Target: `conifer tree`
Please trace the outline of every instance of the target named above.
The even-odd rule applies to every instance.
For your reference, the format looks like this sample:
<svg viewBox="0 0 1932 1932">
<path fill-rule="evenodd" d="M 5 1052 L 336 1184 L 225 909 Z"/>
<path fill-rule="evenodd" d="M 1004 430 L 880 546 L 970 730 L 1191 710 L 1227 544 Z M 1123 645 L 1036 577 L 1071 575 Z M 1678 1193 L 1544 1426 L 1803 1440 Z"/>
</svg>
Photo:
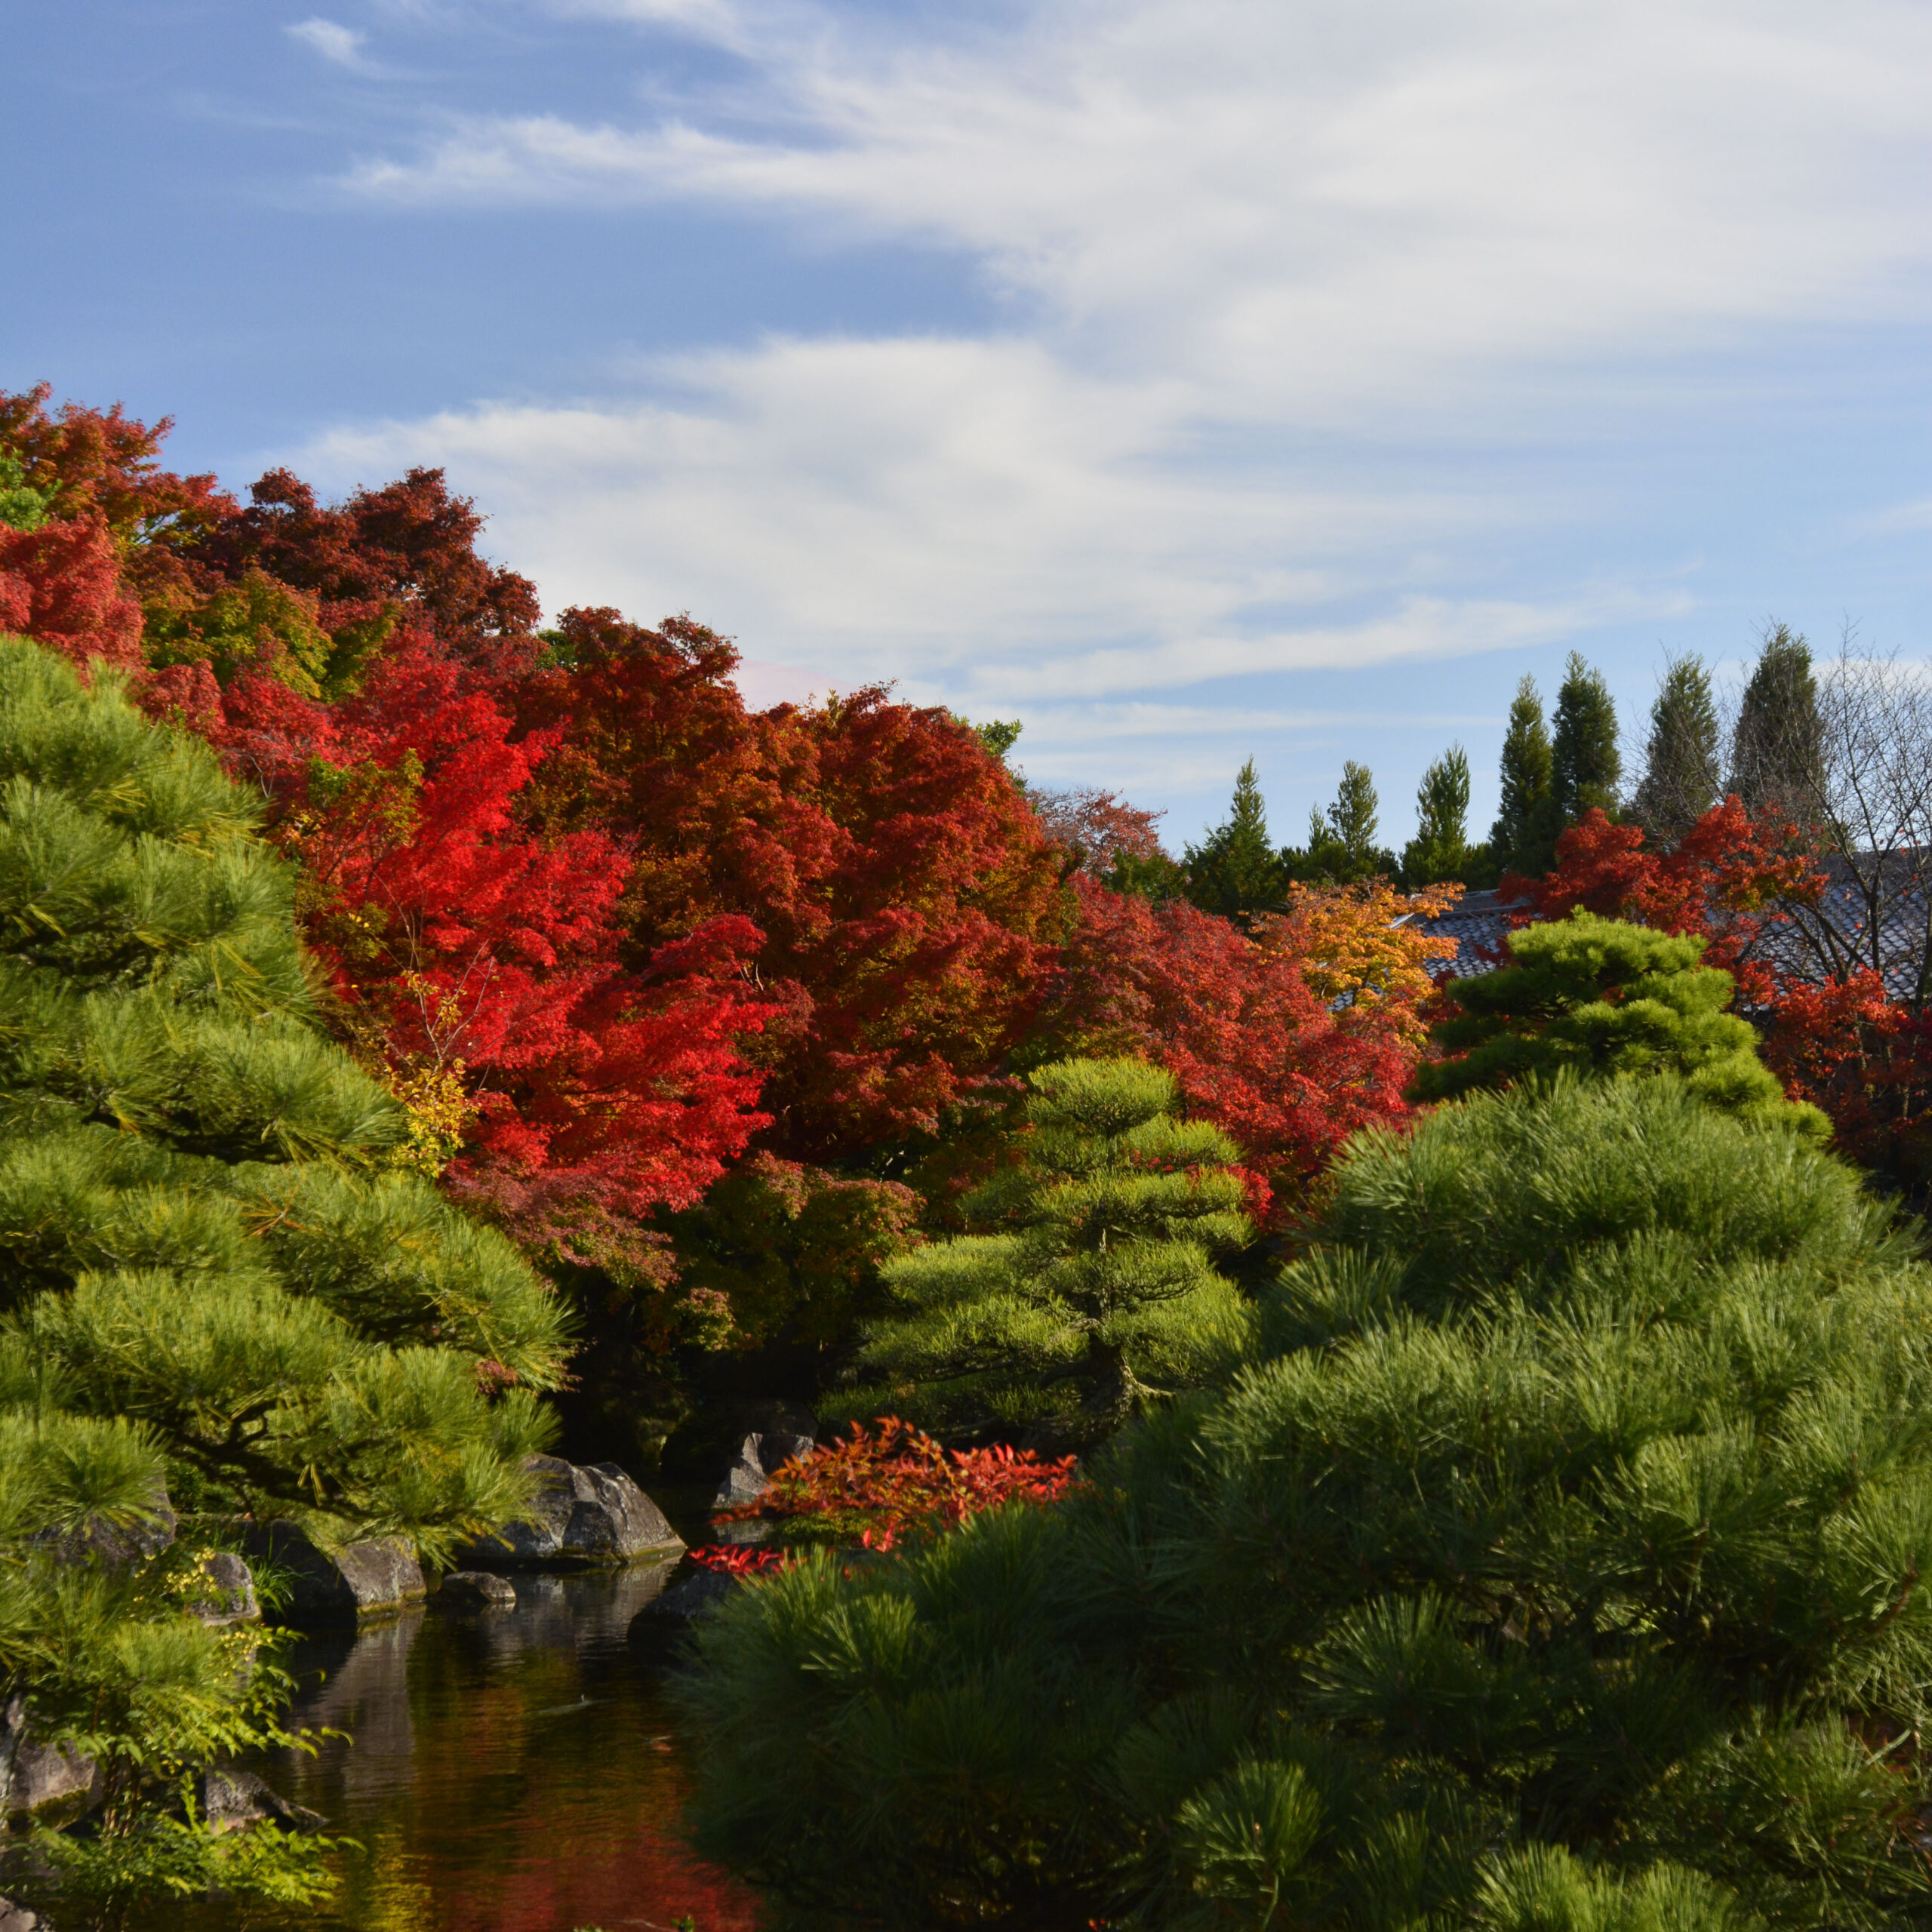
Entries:
<svg viewBox="0 0 1932 1932">
<path fill-rule="evenodd" d="M 1318 807 L 1311 811 L 1309 841 L 1305 851 L 1285 852 L 1282 857 L 1287 875 L 1299 881 L 1352 884 L 1375 876 L 1391 875 L 1398 869 L 1392 854 L 1377 845 L 1380 802 L 1370 769 L 1352 760 L 1345 761 L 1335 800 L 1325 812 Z"/>
<path fill-rule="evenodd" d="M 1437 1026 L 1436 1039 L 1447 1056 L 1418 1068 L 1414 1094 L 1426 1100 L 1457 1097 L 1475 1090 L 1569 1074 L 1590 1078 L 1671 1072 L 1709 1103 L 1740 1115 L 1784 1118 L 1804 1131 L 1828 1138 L 1830 1124 L 1815 1108 L 1787 1103 L 1777 1080 L 1758 1058 L 1756 1033 L 1749 1022 L 1727 1011 L 1736 986 L 1730 974 L 1699 963 L 1707 942 L 1701 935 L 1672 936 L 1576 908 L 1568 918 L 1531 925 L 1507 937 L 1513 964 L 1491 973 L 1451 979 L 1442 992 L 1459 1013 Z"/>
<path fill-rule="evenodd" d="M 1823 796 L 1823 734 L 1810 651 L 1807 639 L 1780 623 L 1767 633 L 1741 700 L 1733 737 L 1730 786 L 1749 811 L 1774 810 L 1801 825 L 1813 823 L 1820 817 Z"/>
<path fill-rule="evenodd" d="M 1281 899 L 1285 883 L 1279 860 L 1269 841 L 1265 807 L 1252 758 L 1245 762 L 1237 777 L 1228 817 L 1198 847 L 1190 844 L 1185 849 L 1188 899 L 1204 910 L 1232 918 L 1273 905 Z"/>
<path fill-rule="evenodd" d="M 1632 812 L 1654 843 L 1673 844 L 1717 801 L 1720 782 L 1718 725 L 1709 670 L 1695 654 L 1670 660 L 1666 668 L 1651 712 L 1644 771 L 1633 799 Z"/>
<path fill-rule="evenodd" d="M 1931 1894 L 1915 1823 L 1932 1795 L 1921 1737 L 1932 1675 L 1932 1272 L 1853 1172 L 1780 1121 L 1725 1112 L 1672 1076 L 1558 1081 L 1441 1106 L 1409 1135 L 1364 1134 L 1342 1160 L 1327 1222 L 1266 1301 L 1254 1361 L 1226 1393 L 1166 1408 L 1117 1438 L 1081 1494 L 1052 1509 L 989 1513 L 897 1563 L 811 1559 L 747 1589 L 712 1623 L 680 1694 L 693 1722 L 698 1844 L 771 1885 L 780 1925 L 998 1924 L 1316 1932 L 1711 1932 L 1922 1926 Z"/>
<path fill-rule="evenodd" d="M 1501 755 L 1500 813 L 1490 837 L 1492 852 L 1497 866 L 1529 876 L 1541 875 L 1554 863 L 1555 838 L 1561 826 L 1555 804 L 1553 754 L 1540 697 L 1534 678 L 1526 675 L 1520 681 L 1511 707 Z"/>
<path fill-rule="evenodd" d="M 1426 769 L 1417 794 L 1417 832 L 1403 852 L 1401 866 L 1404 884 L 1410 889 L 1440 881 L 1466 881 L 1472 856 L 1467 838 L 1467 816 L 1471 780 L 1466 752 L 1458 743 Z"/>
<path fill-rule="evenodd" d="M 501 1235 L 471 1224 L 398 1162 L 409 1136 L 402 1109 L 322 1034 L 294 922 L 291 871 L 253 835 L 256 811 L 202 743 L 143 720 L 102 666 L 85 686 L 71 666 L 32 643 L 0 638 L 0 1646 L 5 1695 L 22 1694 L 41 1735 L 72 1735 L 103 1761 L 111 1803 L 93 1838 L 45 1848 L 40 1864 L 72 1892 L 211 1871 L 207 1846 L 180 1840 L 150 1801 L 217 1750 L 263 1740 L 264 1687 L 178 1609 L 184 1578 L 163 1562 L 125 1575 L 59 1561 L 47 1539 L 135 1527 L 154 1512 L 161 1478 L 177 1504 L 227 1514 L 305 1515 L 325 1540 L 393 1531 L 413 1536 L 432 1559 L 458 1535 L 512 1515 L 528 1496 L 521 1459 L 545 1436 L 536 1392 L 558 1382 L 565 1340 L 556 1303 Z M 238 1851 L 222 1884 L 246 1878 Z"/>
<path fill-rule="evenodd" d="M 1553 796 L 1561 825 L 1573 825 L 1595 808 L 1614 814 L 1622 762 L 1614 701 L 1600 673 L 1587 665 L 1580 654 L 1572 651 L 1567 661 L 1564 679 L 1559 690 L 1552 741 Z"/>
<path fill-rule="evenodd" d="M 1164 1069 L 1129 1059 L 1070 1059 L 1032 1072 L 1020 1164 L 1001 1170 L 963 1204 L 970 1223 L 984 1229 L 899 1256 L 882 1270 L 896 1309 L 869 1330 L 858 1369 L 875 1384 L 841 1404 L 854 1414 L 878 1414 L 881 1405 L 924 1425 L 958 1432 L 1026 1427 L 1078 1441 L 1106 1434 L 1155 1395 L 1196 1383 L 1239 1342 L 1240 1301 L 1213 1258 L 1252 1240 L 1232 1144 L 1214 1126 L 1174 1119 L 1177 1084 Z"/>
<path fill-rule="evenodd" d="M 91 685 L 35 645 L 0 642 L 0 1205 L 6 1331 L 61 1388 L 67 1408 L 140 1419 L 165 1444 L 177 1494 L 260 1515 L 311 1508 L 439 1542 L 514 1503 L 519 1487 L 497 1437 L 525 1438 L 538 1423 L 532 1390 L 555 1385 L 563 1358 L 558 1307 L 505 1239 L 468 1221 L 395 1159 L 408 1132 L 401 1109 L 321 1034 L 292 918 L 293 873 L 251 834 L 254 812 L 205 746 L 145 723 L 102 672 Z M 484 1364 L 520 1386 L 492 1408 L 476 1374 Z"/>
</svg>

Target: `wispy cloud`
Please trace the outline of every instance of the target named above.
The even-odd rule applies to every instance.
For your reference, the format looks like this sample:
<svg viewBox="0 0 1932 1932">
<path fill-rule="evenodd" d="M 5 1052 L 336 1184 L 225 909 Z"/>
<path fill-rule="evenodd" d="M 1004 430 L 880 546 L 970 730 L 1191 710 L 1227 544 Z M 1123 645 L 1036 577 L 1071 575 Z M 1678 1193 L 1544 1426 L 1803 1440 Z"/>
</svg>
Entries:
<svg viewBox="0 0 1932 1932">
<path fill-rule="evenodd" d="M 285 28 L 288 35 L 329 62 L 355 72 L 365 72 L 371 70 L 363 52 L 368 36 L 364 32 L 318 16 Z"/>
<path fill-rule="evenodd" d="M 1932 63 L 1932 14 L 1897 0 L 1850 0 L 1826 14 L 1789 2 L 1741 10 L 1729 0 L 1647 0 L 1554 11 L 1536 0 L 1384 0 L 1346 12 L 1226 0 L 1042 7 L 1003 32 L 918 45 L 886 14 L 636 2 L 602 10 L 701 26 L 744 52 L 751 78 L 629 127 L 554 114 L 460 119 L 351 175 L 356 192 L 414 203 L 699 200 L 940 242 L 967 251 L 1079 340 L 1241 389 L 1250 407 L 1303 412 L 1434 384 L 1460 365 L 1681 343 L 1765 318 L 1923 312 L 1932 243 L 1909 183 L 1932 165 L 1932 120 L 1918 78 Z"/>
<path fill-rule="evenodd" d="M 441 112 L 337 180 L 363 202 L 412 208 L 678 205 L 775 221 L 789 232 L 948 250 L 977 267 L 1001 321 L 983 333 L 774 335 L 749 347 L 641 363 L 624 386 L 573 403 L 494 404 L 323 437 L 301 460 L 345 484 L 411 462 L 442 461 L 491 509 L 499 542 L 558 600 L 699 611 L 801 678 L 898 677 L 913 694 L 1029 709 L 1030 738 L 1068 776 L 1122 753 L 1179 783 L 1226 755 L 1226 714 L 1176 702 L 1208 681 L 1412 664 L 1588 642 L 1595 632 L 1681 617 L 1693 602 L 1672 562 L 1555 559 L 1552 532 L 1582 529 L 1612 488 L 1581 460 L 1545 464 L 1531 494 L 1492 457 L 1674 432 L 1669 371 L 1688 352 L 1731 368 L 1777 331 L 1896 324 L 1932 312 L 1932 241 L 1918 186 L 1932 169 L 1932 12 L 1916 0 L 1372 0 L 1341 9 L 1255 0 L 1066 0 L 952 14 L 801 0 L 551 0 L 530 11 L 635 23 L 641 72 L 672 35 L 725 54 L 666 106 L 662 72 L 640 79 L 635 115 L 586 115 L 561 98 L 515 114 Z M 1152 708 L 1167 735 L 1132 734 L 1094 708 L 1124 695 Z"/>
</svg>

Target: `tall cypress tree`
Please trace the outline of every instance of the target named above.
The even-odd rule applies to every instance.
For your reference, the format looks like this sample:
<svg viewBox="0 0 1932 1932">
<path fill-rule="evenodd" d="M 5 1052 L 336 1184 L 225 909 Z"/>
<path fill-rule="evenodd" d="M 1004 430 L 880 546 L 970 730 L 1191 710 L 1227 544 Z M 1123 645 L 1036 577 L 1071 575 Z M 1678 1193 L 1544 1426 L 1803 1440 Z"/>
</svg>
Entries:
<svg viewBox="0 0 1932 1932">
<path fill-rule="evenodd" d="M 1717 801 L 1720 782 L 1719 729 L 1709 671 L 1699 657 L 1687 655 L 1672 660 L 1666 666 L 1652 708 L 1644 774 L 1633 801 L 1633 814 L 1653 842 L 1673 843 Z"/>
<path fill-rule="evenodd" d="M 1552 791 L 1560 823 L 1565 826 L 1578 823 L 1592 808 L 1615 813 L 1622 765 L 1614 701 L 1601 675 L 1574 651 L 1567 659 L 1564 679 L 1559 690 L 1552 736 Z"/>
<path fill-rule="evenodd" d="M 1470 790 L 1470 777 L 1466 754 L 1459 743 L 1426 768 L 1417 792 L 1417 832 L 1404 851 L 1401 868 L 1404 882 L 1411 888 L 1444 881 L 1466 881 L 1472 855 L 1468 845 L 1466 820 Z"/>
<path fill-rule="evenodd" d="M 1806 638 L 1780 623 L 1764 638 L 1758 660 L 1743 696 L 1733 737 L 1730 786 L 1748 808 L 1777 810 L 1802 825 L 1822 817 L 1824 800 L 1823 732 L 1810 650 Z"/>
<path fill-rule="evenodd" d="M 1379 827 L 1379 800 L 1371 769 L 1352 760 L 1346 761 L 1334 801 L 1325 811 L 1318 807 L 1311 811 L 1309 842 L 1304 851 L 1285 850 L 1281 860 L 1290 877 L 1302 880 L 1347 884 L 1398 870 L 1394 855 L 1375 844 Z"/>
<path fill-rule="evenodd" d="M 1555 804 L 1553 752 L 1540 694 L 1534 677 L 1525 675 L 1520 681 L 1510 709 L 1500 761 L 1500 809 L 1491 835 L 1492 853 L 1497 867 L 1531 876 L 1546 872 L 1554 862 L 1555 837 L 1560 828 Z"/>
<path fill-rule="evenodd" d="M 1228 817 L 1199 846 L 1189 845 L 1185 852 L 1188 898 L 1202 909 L 1233 918 L 1272 906 L 1280 900 L 1285 881 L 1281 863 L 1269 840 L 1265 805 L 1251 758 L 1238 774 Z"/>
</svg>

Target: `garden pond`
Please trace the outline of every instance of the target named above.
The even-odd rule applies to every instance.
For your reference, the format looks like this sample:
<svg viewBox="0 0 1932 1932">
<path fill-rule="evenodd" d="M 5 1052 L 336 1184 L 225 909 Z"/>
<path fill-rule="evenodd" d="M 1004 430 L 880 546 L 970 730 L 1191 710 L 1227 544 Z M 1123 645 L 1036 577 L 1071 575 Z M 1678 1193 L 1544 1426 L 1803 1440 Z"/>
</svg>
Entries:
<svg viewBox="0 0 1932 1932">
<path fill-rule="evenodd" d="M 515 1606 L 459 1615 L 417 1607 L 390 1620 L 303 1638 L 287 1660 L 300 1683 L 292 1722 L 347 1732 L 309 1755 L 281 1752 L 256 1765 L 283 1795 L 325 1816 L 330 1832 L 358 1841 L 333 1860 L 343 1882 L 331 1903 L 299 1912 L 238 1911 L 197 1900 L 180 1926 L 205 1932 L 566 1932 L 584 1927 L 752 1932 L 763 1923 L 755 1894 L 694 1856 L 678 1833 L 686 1784 L 660 1675 L 626 1642 L 629 1624 L 674 1564 L 602 1574 L 518 1576 Z"/>
</svg>

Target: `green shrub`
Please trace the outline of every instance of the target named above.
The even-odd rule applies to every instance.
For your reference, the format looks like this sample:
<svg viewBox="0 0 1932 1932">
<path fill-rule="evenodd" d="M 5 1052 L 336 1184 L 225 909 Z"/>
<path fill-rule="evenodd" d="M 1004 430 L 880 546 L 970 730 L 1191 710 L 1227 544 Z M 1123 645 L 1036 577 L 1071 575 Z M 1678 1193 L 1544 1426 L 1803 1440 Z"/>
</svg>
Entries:
<svg viewBox="0 0 1932 1932">
<path fill-rule="evenodd" d="M 1326 1238 L 1287 1269 L 1266 1306 L 1257 1355 L 1227 1393 L 1168 1404 L 1121 1435 L 1067 1504 L 977 1518 L 928 1551 L 847 1574 L 824 1558 L 746 1588 L 706 1629 L 681 1694 L 692 1720 L 700 1844 L 777 1887 L 785 1924 L 1041 1927 L 1494 1928 L 1494 1932 L 1739 1932 L 1746 1926 L 1906 1927 L 1932 1915 L 1918 1818 L 1929 1796 L 1916 1746 L 1932 1657 L 1932 1273 L 1847 1168 L 1786 1121 L 1721 1111 L 1675 1077 L 1539 1084 L 1441 1108 L 1408 1137 L 1365 1136 L 1342 1159 Z"/>
<path fill-rule="evenodd" d="M 1509 936 L 1512 963 L 1492 973 L 1450 980 L 1444 995 L 1460 1011 L 1435 1028 L 1435 1038 L 1448 1057 L 1417 1069 L 1416 1096 L 1435 1100 L 1565 1072 L 1583 1078 L 1676 1072 L 1709 1103 L 1740 1115 L 1784 1118 L 1823 1141 L 1831 1134 L 1830 1122 L 1817 1108 L 1786 1101 L 1777 1078 L 1757 1058 L 1757 1035 L 1747 1020 L 1727 1011 L 1736 988 L 1731 974 L 1700 964 L 1706 942 L 1593 915 L 1579 907 L 1569 918 L 1529 926 Z"/>
<path fill-rule="evenodd" d="M 1105 1435 L 1152 1397 L 1197 1383 L 1239 1346 L 1242 1304 L 1213 1258 L 1252 1241 L 1233 1145 L 1212 1125 L 1174 1119 L 1177 1090 L 1166 1072 L 1134 1059 L 1069 1059 L 1035 1070 L 1018 1164 L 1003 1169 L 961 1204 L 969 1223 L 985 1229 L 897 1256 L 882 1270 L 894 1312 L 869 1326 L 857 1371 L 867 1385 L 836 1405 L 850 1415 L 901 1414 L 925 1426 L 961 1432 L 1026 1426 L 1075 1441 Z"/>
<path fill-rule="evenodd" d="M 23 1697 L 35 1734 L 96 1758 L 105 1795 L 85 1838 L 42 1837 L 5 1888 L 60 1895 L 61 1925 L 116 1922 L 143 1895 L 206 1886 L 288 1900 L 313 1891 L 313 1862 L 274 1831 L 219 1840 L 165 1815 L 198 1765 L 272 1737 L 282 1684 L 252 1638 L 205 1629 L 181 1611 L 195 1583 L 191 1552 L 145 1561 L 105 1561 L 98 1548 L 152 1518 L 164 1478 L 176 1502 L 219 1512 L 309 1515 L 325 1538 L 399 1531 L 435 1556 L 463 1532 L 515 1512 L 528 1495 L 521 1460 L 546 1429 L 536 1392 L 558 1380 L 565 1334 L 555 1302 L 503 1238 L 470 1223 L 391 1159 L 408 1137 L 402 1110 L 324 1035 L 292 918 L 291 872 L 254 835 L 254 812 L 204 745 L 143 721 L 98 666 L 91 682 L 32 644 L 0 638 L 0 1697 Z"/>
</svg>

